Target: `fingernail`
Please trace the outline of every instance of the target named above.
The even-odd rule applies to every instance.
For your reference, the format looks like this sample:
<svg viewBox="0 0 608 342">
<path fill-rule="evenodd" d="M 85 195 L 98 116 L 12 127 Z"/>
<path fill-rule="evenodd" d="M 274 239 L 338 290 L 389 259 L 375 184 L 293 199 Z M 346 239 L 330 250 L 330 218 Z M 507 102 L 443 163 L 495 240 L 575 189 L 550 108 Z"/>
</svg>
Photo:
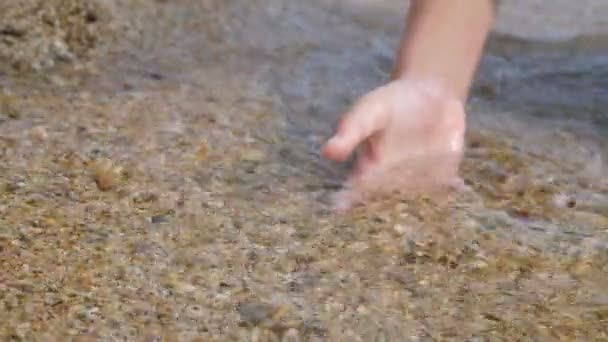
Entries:
<svg viewBox="0 0 608 342">
<path fill-rule="evenodd" d="M 339 145 L 341 140 L 343 140 L 341 136 L 337 135 L 334 135 L 328 142 L 328 144 L 333 145 Z"/>
<path fill-rule="evenodd" d="M 323 155 L 327 157 L 332 159 L 336 158 L 336 154 L 340 152 L 340 139 L 336 137 L 333 137 L 327 141 L 323 146 L 321 151 Z"/>
</svg>

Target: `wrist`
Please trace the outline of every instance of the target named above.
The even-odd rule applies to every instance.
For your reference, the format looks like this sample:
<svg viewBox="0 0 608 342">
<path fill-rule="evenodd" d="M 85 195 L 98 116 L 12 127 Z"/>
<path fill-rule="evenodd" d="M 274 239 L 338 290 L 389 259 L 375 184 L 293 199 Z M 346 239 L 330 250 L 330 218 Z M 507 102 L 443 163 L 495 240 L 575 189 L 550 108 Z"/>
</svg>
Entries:
<svg viewBox="0 0 608 342">
<path fill-rule="evenodd" d="M 394 82 L 404 82 L 410 84 L 416 85 L 417 88 L 426 90 L 427 93 L 431 93 L 444 99 L 455 100 L 464 103 L 464 100 L 462 95 L 464 86 L 462 83 L 457 84 L 457 83 L 446 78 L 445 76 L 438 73 L 424 72 L 417 72 L 413 71 L 409 72 L 393 73 L 391 81 Z"/>
<path fill-rule="evenodd" d="M 444 88 L 465 103 L 494 16 L 493 0 L 413 0 L 408 14 L 407 23 L 401 42 L 393 74 L 393 79 L 405 78 L 412 79 L 433 79 L 443 85 Z"/>
</svg>

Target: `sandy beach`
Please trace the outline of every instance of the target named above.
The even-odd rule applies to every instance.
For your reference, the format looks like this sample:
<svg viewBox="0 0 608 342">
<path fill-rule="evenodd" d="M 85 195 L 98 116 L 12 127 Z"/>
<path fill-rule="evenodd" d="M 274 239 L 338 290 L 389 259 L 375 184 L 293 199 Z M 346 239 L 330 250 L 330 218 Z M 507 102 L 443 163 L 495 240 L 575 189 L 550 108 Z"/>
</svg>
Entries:
<svg viewBox="0 0 608 342">
<path fill-rule="evenodd" d="M 358 96 L 387 79 L 407 4 L 396 1 L 338 0 L 285 1 L 271 0 L 192 0 L 6 1 L 0 5 L 0 100 L 0 338 L 6 341 L 551 341 L 608 341 L 608 37 L 608 1 L 504 1 L 467 107 L 467 151 L 461 170 L 467 188 L 438 203 L 427 199 L 378 201 L 341 216 L 329 211 L 328 197 L 341 186 L 347 167 L 321 160 L 318 148 L 331 133 L 338 115 Z"/>
</svg>

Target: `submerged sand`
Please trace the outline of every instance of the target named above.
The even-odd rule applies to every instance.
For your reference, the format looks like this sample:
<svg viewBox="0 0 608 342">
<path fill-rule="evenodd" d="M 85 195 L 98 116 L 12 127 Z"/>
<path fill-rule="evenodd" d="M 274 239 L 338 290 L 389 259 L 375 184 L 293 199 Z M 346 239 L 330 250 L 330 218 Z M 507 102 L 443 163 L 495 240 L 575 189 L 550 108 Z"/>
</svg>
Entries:
<svg viewBox="0 0 608 342">
<path fill-rule="evenodd" d="M 87 23 L 87 11 L 74 9 L 66 27 L 46 31 L 26 17 L 27 32 L 40 32 L 42 45 L 64 44 L 72 59 L 34 50 L 27 34 L 19 44 L 30 55 L 0 55 L 20 62 L 4 66 L 0 79 L 0 334 L 6 341 L 261 341 L 608 340 L 608 248 L 607 115 L 606 52 L 600 2 L 587 1 L 580 7 L 596 10 L 565 42 L 534 41 L 501 22 L 482 65 L 469 107 L 467 154 L 461 171 L 468 188 L 439 203 L 423 198 L 407 201 L 393 199 L 371 204 L 346 215 L 331 214 L 326 197 L 340 186 L 346 168 L 320 160 L 317 148 L 330 133 L 337 115 L 357 96 L 385 79 L 399 32 L 399 13 L 361 1 L 163 1 L 115 0 L 96 3 L 104 14 L 88 32 L 96 43 L 84 49 L 66 39 L 71 26 Z M 514 28 L 522 30 L 526 8 L 517 3 L 504 10 Z M 45 11 L 60 3 L 48 2 Z"/>
</svg>

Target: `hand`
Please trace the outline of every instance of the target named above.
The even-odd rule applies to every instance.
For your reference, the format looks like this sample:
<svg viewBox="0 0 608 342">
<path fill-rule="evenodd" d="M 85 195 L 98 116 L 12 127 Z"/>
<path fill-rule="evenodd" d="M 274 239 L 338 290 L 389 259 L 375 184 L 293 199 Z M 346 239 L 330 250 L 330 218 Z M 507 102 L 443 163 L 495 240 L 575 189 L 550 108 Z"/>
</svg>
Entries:
<svg viewBox="0 0 608 342">
<path fill-rule="evenodd" d="M 461 101 L 450 95 L 436 82 L 405 79 L 397 79 L 370 92 L 358 100 L 348 113 L 342 116 L 335 135 L 322 148 L 323 157 L 337 161 L 345 161 L 359 144 L 360 150 L 353 170 L 345 186 L 335 197 L 335 205 L 337 210 L 345 210 L 374 196 L 396 192 L 410 196 L 462 185 L 462 181 L 458 174 L 459 165 L 462 159 L 465 128 L 465 112 Z"/>
</svg>

